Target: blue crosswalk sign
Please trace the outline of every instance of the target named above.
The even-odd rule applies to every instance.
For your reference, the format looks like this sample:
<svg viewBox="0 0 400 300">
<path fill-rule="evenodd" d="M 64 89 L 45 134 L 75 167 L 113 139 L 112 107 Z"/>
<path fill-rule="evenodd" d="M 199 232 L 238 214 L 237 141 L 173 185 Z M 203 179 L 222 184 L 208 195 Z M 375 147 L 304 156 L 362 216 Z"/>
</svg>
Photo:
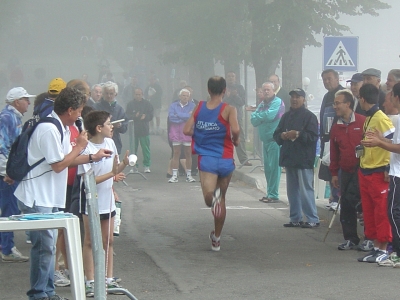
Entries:
<svg viewBox="0 0 400 300">
<path fill-rule="evenodd" d="M 333 69 L 337 71 L 358 71 L 358 37 L 330 37 L 324 37 L 324 46 L 323 65 L 323 69 Z"/>
</svg>

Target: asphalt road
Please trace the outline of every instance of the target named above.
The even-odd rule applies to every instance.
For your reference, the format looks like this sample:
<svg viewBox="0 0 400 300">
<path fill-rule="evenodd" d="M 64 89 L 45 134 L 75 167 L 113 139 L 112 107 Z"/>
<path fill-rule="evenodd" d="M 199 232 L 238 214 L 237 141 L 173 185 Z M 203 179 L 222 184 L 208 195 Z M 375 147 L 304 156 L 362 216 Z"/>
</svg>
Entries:
<svg viewBox="0 0 400 300">
<path fill-rule="evenodd" d="M 136 174 L 127 176 L 128 187 L 120 183 L 116 184 L 116 189 L 122 201 L 122 222 L 120 236 L 115 239 L 115 259 L 114 274 L 122 279 L 121 285 L 126 288 L 140 300 L 160 299 L 171 300 L 230 299 L 294 299 L 298 300 L 337 299 L 398 299 L 397 280 L 392 280 L 400 270 L 380 267 L 375 264 L 360 263 L 355 259 L 364 253 L 353 251 L 337 251 L 337 244 L 342 241 L 340 226 L 336 221 L 325 243 L 322 243 L 331 214 L 326 211 L 320 211 L 321 227 L 317 229 L 284 228 L 282 224 L 288 221 L 288 208 L 286 203 L 266 204 L 259 202 L 262 192 L 239 181 L 232 182 L 227 194 L 228 212 L 222 236 L 220 253 L 211 251 L 208 236 L 213 227 L 212 214 L 203 201 L 199 182 L 187 183 L 181 177 L 179 183 L 169 184 L 165 176 L 170 150 L 163 136 L 151 136 L 152 174 L 146 174 L 148 181 Z M 9 264 L 0 262 L 0 299 L 27 299 L 25 294 L 29 286 L 29 263 Z M 24 243 L 24 232 L 17 232 L 16 245 L 23 254 L 28 254 L 30 246 Z M 57 288 L 58 294 L 71 298 L 70 288 Z M 129 299 L 125 296 L 109 296 L 108 299 Z"/>
</svg>

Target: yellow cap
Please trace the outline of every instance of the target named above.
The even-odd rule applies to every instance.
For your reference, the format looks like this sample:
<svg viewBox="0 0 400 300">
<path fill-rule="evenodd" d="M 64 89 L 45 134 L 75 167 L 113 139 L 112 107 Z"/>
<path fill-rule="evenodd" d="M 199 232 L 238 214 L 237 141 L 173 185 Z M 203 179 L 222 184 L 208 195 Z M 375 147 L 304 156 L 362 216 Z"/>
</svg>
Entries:
<svg viewBox="0 0 400 300">
<path fill-rule="evenodd" d="M 51 95 L 58 95 L 61 91 L 62 90 L 66 87 L 66 82 L 61 78 L 54 78 L 54 79 L 50 81 L 48 89 L 48 93 Z"/>
</svg>

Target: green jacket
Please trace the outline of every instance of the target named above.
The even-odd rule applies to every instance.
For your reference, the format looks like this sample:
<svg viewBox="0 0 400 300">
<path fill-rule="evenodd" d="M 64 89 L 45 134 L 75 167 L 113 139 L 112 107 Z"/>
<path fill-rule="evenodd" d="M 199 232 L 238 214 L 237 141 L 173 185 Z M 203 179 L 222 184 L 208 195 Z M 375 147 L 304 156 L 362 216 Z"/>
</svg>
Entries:
<svg viewBox="0 0 400 300">
<path fill-rule="evenodd" d="M 251 114 L 251 122 L 253 126 L 258 128 L 259 137 L 261 141 L 265 143 L 274 141 L 273 134 L 282 116 L 285 112 L 285 106 L 282 100 L 275 96 L 271 101 L 266 103 L 265 100 L 260 103 L 257 108 L 256 111 Z"/>
</svg>

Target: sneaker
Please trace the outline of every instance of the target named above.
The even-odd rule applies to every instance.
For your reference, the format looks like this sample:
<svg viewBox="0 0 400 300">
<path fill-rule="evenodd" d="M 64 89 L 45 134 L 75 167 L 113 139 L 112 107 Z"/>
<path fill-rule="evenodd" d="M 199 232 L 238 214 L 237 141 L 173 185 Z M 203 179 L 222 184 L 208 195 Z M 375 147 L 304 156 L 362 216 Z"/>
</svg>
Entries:
<svg viewBox="0 0 400 300">
<path fill-rule="evenodd" d="M 367 259 L 371 257 L 375 256 L 375 255 L 378 250 L 372 249 L 374 250 L 372 250 L 364 256 L 357 259 L 360 262 L 368 262 L 368 260 Z"/>
<path fill-rule="evenodd" d="M 107 294 L 119 295 L 123 295 L 124 293 L 120 291 L 113 291 L 108 289 L 120 288 L 118 289 L 123 288 L 114 280 L 112 281 L 111 282 L 107 284 Z"/>
<path fill-rule="evenodd" d="M 283 224 L 284 227 L 296 227 L 300 228 L 303 224 L 302 220 L 301 222 L 291 222 Z"/>
<path fill-rule="evenodd" d="M 338 202 L 332 202 L 330 206 L 330 209 L 328 210 L 332 211 L 336 211 L 337 208 L 339 211 L 340 207 L 338 204 Z"/>
<path fill-rule="evenodd" d="M 211 243 L 211 250 L 214 251 L 220 251 L 220 239 L 217 239 L 215 236 L 215 234 L 214 229 L 210 234 L 209 239 L 210 237 Z"/>
<path fill-rule="evenodd" d="M 318 228 L 320 225 L 320 223 L 308 222 L 306 222 L 302 224 L 301 227 L 302 228 Z"/>
<path fill-rule="evenodd" d="M 187 176 L 186 178 L 186 182 L 191 183 L 197 181 L 191 176 Z"/>
<path fill-rule="evenodd" d="M 91 284 L 85 286 L 86 297 L 94 297 L 94 282 L 89 283 Z"/>
<path fill-rule="evenodd" d="M 375 254 L 367 258 L 366 259 L 367 262 L 372 263 L 378 263 L 387 259 L 388 257 L 388 255 L 386 251 L 383 251 L 379 249 L 377 250 L 376 250 Z"/>
<path fill-rule="evenodd" d="M 29 239 L 27 239 L 26 242 L 28 244 L 32 244 L 32 241 Z"/>
<path fill-rule="evenodd" d="M 221 214 L 222 213 L 221 204 L 221 193 L 219 188 L 217 188 L 214 192 L 214 194 L 212 202 L 212 208 L 211 208 L 213 216 L 218 218 Z"/>
<path fill-rule="evenodd" d="M 378 263 L 379 266 L 390 267 L 395 267 L 396 264 L 399 264 L 400 267 L 400 257 L 393 253 L 389 255 L 388 258 L 379 262 Z"/>
<path fill-rule="evenodd" d="M 70 285 L 70 281 L 61 270 L 56 270 L 54 274 L 54 285 L 58 287 L 66 287 Z"/>
<path fill-rule="evenodd" d="M 360 251 L 369 252 L 373 250 L 374 246 L 373 242 L 370 240 L 365 240 L 360 244 L 359 244 L 357 249 Z"/>
<path fill-rule="evenodd" d="M 347 240 L 347 241 L 343 243 L 338 246 L 338 250 L 349 250 L 356 249 L 357 247 L 357 245 L 349 240 Z"/>
<path fill-rule="evenodd" d="M 178 180 L 177 176 L 172 176 L 169 180 L 168 182 L 171 183 L 177 183 L 178 181 Z"/>
<path fill-rule="evenodd" d="M 148 167 L 144 167 L 144 173 L 151 173 L 150 168 Z"/>
<path fill-rule="evenodd" d="M 2 254 L 2 261 L 5 262 L 11 263 L 16 262 L 27 262 L 29 259 L 29 257 L 25 256 L 23 256 L 15 246 L 11 249 L 11 253 L 7 255 Z"/>
<path fill-rule="evenodd" d="M 122 279 L 118 277 L 113 277 L 113 280 L 118 283 L 122 281 Z"/>
<path fill-rule="evenodd" d="M 335 211 L 338 205 L 338 202 L 330 202 L 329 204 L 325 206 L 326 209 L 331 211 Z"/>
</svg>

